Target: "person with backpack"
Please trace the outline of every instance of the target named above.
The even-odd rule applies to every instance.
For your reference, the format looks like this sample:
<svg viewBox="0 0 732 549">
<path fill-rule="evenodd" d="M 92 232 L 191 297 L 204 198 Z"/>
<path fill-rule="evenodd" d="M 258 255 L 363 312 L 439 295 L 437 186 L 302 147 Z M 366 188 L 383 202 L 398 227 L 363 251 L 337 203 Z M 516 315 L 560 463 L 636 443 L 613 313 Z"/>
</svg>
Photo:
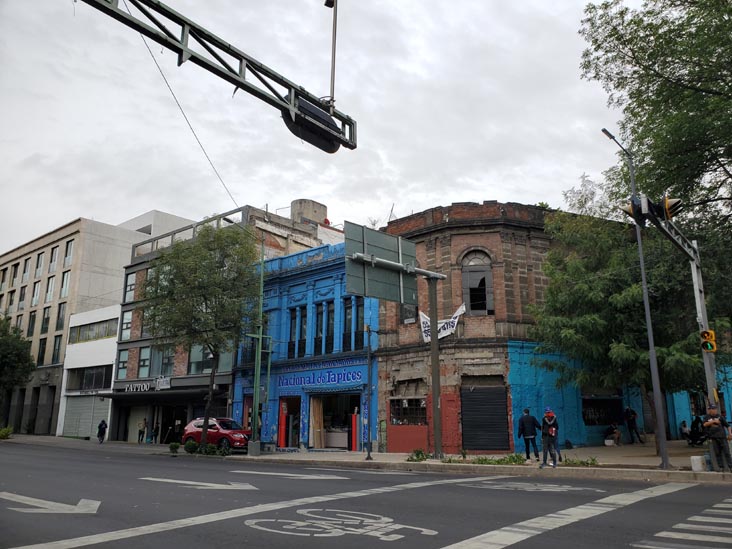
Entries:
<svg viewBox="0 0 732 549">
<path fill-rule="evenodd" d="M 524 408 L 522 417 L 519 419 L 518 436 L 519 438 L 523 437 L 525 444 L 526 460 L 530 462 L 530 447 L 532 445 L 536 461 L 539 462 L 539 454 L 536 442 L 537 429 L 541 429 L 541 425 L 535 417 L 531 415 L 528 408 Z"/>
<path fill-rule="evenodd" d="M 557 457 L 556 453 L 558 432 L 559 428 L 557 418 L 550 407 L 546 407 L 543 419 L 541 425 L 543 456 L 543 460 L 540 468 L 546 467 L 547 463 L 547 453 L 551 454 L 552 462 L 552 467 L 556 469 L 557 461 Z"/>
</svg>

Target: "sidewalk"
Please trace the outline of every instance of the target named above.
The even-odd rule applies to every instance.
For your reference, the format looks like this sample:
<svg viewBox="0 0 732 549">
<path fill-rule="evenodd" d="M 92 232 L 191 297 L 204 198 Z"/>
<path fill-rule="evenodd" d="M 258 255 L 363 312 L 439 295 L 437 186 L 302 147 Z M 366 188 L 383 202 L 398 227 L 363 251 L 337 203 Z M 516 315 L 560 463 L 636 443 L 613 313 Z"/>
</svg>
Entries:
<svg viewBox="0 0 732 549">
<path fill-rule="evenodd" d="M 333 467 L 471 474 L 503 474 L 544 477 L 583 478 L 691 482 L 732 482 L 732 473 L 691 472 L 690 461 L 691 456 L 703 456 L 706 447 L 690 447 L 683 441 L 667 441 L 667 448 L 671 467 L 666 470 L 659 469 L 660 459 L 656 453 L 652 437 L 647 437 L 646 444 L 625 445 L 617 447 L 585 447 L 562 451 L 563 460 L 587 460 L 594 457 L 599 465 L 594 467 L 574 467 L 562 464 L 556 469 L 539 469 L 536 461 L 526 465 L 498 466 L 469 464 L 472 456 L 468 456 L 467 463 L 443 463 L 435 458 L 420 462 L 407 462 L 408 453 L 372 453 L 372 460 L 366 460 L 366 452 L 330 451 L 294 451 L 267 453 L 257 456 L 234 454 L 223 459 L 264 463 L 296 464 L 323 467 Z M 0 441 L 0 452 L 3 444 L 46 446 L 89 452 L 113 451 L 128 455 L 170 456 L 167 445 L 140 444 L 124 442 L 108 441 L 101 446 L 97 441 L 50 436 L 16 435 L 5 441 Z M 179 456 L 195 458 L 204 456 L 187 456 L 181 447 Z M 459 461 L 461 456 L 449 456 Z M 500 457 L 507 454 L 497 454 L 491 457 Z"/>
</svg>

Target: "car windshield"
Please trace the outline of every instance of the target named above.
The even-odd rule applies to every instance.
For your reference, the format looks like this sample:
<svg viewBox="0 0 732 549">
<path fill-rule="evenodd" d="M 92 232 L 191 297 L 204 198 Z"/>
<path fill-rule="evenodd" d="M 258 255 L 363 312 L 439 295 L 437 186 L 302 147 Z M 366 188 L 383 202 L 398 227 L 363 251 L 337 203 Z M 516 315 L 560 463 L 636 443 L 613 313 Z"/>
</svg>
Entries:
<svg viewBox="0 0 732 549">
<path fill-rule="evenodd" d="M 229 430 L 242 430 L 243 428 L 238 422 L 231 420 L 218 420 L 219 424 L 222 429 Z"/>
</svg>

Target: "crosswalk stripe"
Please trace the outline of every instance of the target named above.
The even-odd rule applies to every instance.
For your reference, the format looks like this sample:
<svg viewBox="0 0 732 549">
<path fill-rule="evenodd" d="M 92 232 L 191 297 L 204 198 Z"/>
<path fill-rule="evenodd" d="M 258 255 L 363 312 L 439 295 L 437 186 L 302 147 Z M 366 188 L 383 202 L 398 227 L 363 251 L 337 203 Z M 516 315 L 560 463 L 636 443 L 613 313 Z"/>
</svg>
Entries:
<svg viewBox="0 0 732 549">
<path fill-rule="evenodd" d="M 696 515 L 698 516 L 693 516 L 686 519 L 686 520 L 700 522 L 708 522 L 718 524 L 732 524 L 732 519 L 717 517 L 700 516 Z"/>
<path fill-rule="evenodd" d="M 700 545 L 696 543 L 692 545 L 681 543 L 672 542 L 664 540 L 664 541 L 645 540 L 640 542 L 630 544 L 630 546 L 639 549 L 720 549 L 720 547 L 715 545 L 715 546 Z"/>
<path fill-rule="evenodd" d="M 711 508 L 704 511 L 707 513 L 717 514 L 724 515 L 732 515 L 732 510 L 728 510 L 718 509 Z"/>
<path fill-rule="evenodd" d="M 708 525 L 708 524 L 701 525 L 697 524 L 691 524 L 681 523 L 673 526 L 674 529 L 691 530 L 699 530 L 707 532 L 732 533 L 732 528 L 728 527 Z"/>
<path fill-rule="evenodd" d="M 698 534 L 692 534 L 677 532 L 662 531 L 656 534 L 657 537 L 694 541 L 699 541 L 721 543 L 732 543 L 732 537 L 727 537 Z"/>
<path fill-rule="evenodd" d="M 521 522 L 480 535 L 451 545 L 442 549 L 501 549 L 546 532 L 609 512 L 650 498 L 670 494 L 694 486 L 694 484 L 676 483 L 670 483 L 663 485 L 657 486 L 629 493 L 623 493 L 610 496 L 585 504 Z"/>
</svg>

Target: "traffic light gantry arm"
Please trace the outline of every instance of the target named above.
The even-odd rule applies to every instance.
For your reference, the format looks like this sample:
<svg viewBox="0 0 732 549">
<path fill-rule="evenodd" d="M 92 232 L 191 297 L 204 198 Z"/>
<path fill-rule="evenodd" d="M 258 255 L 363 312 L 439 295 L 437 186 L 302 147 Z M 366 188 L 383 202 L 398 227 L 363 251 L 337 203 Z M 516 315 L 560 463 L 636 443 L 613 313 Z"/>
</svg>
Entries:
<svg viewBox="0 0 732 549">
<path fill-rule="evenodd" d="M 128 0 L 148 22 L 120 9 L 118 0 L 81 0 L 91 6 L 178 54 L 178 66 L 189 60 L 226 81 L 280 110 L 290 131 L 327 152 L 335 152 L 340 145 L 350 149 L 356 149 L 356 121 L 336 109 L 330 110 L 330 105 L 204 28 L 157 0 Z M 193 50 L 197 43 L 208 55 Z M 260 85 L 246 79 L 249 74 L 256 78 Z M 177 25 L 176 33 L 170 30 L 170 25 Z"/>
</svg>

